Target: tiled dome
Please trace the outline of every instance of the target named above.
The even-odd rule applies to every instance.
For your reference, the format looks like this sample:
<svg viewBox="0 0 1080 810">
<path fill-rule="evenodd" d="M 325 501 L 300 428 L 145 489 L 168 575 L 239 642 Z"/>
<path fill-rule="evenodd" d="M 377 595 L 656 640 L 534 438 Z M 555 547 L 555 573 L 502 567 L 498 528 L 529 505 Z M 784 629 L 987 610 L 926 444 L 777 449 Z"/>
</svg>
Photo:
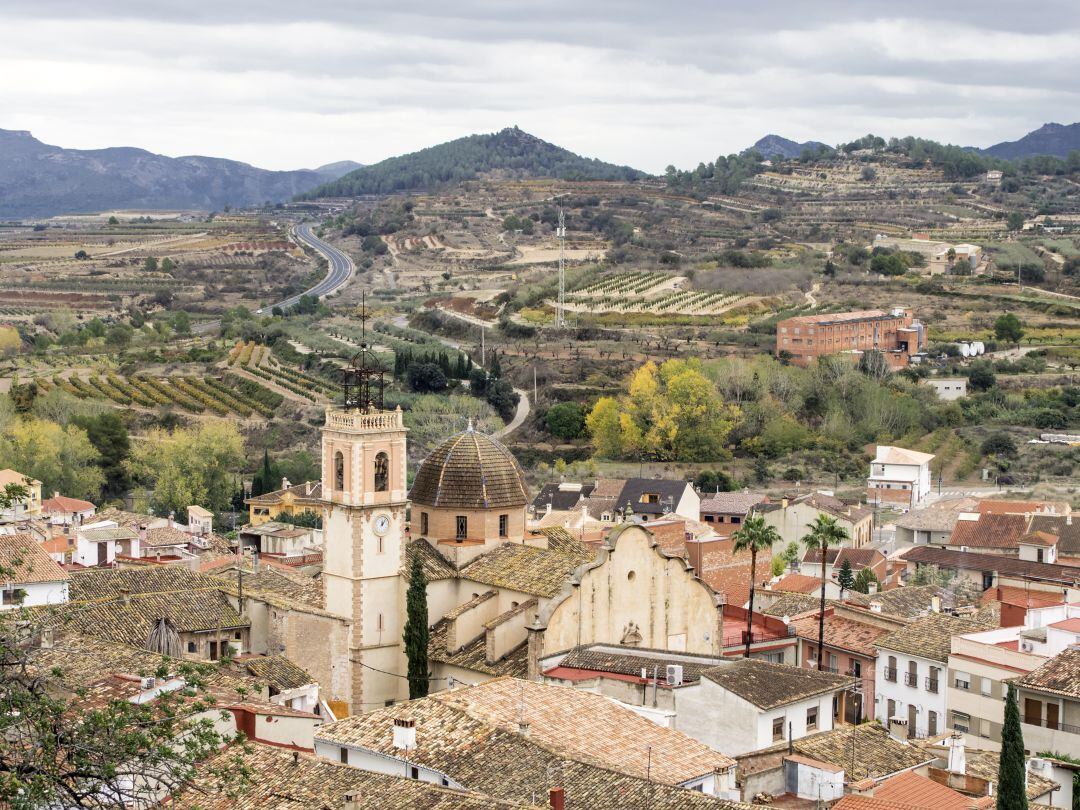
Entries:
<svg viewBox="0 0 1080 810">
<path fill-rule="evenodd" d="M 522 469 L 510 451 L 496 440 L 470 429 L 449 438 L 433 451 L 419 467 L 409 498 L 415 503 L 435 508 L 495 509 L 525 506 L 529 499 Z"/>
</svg>

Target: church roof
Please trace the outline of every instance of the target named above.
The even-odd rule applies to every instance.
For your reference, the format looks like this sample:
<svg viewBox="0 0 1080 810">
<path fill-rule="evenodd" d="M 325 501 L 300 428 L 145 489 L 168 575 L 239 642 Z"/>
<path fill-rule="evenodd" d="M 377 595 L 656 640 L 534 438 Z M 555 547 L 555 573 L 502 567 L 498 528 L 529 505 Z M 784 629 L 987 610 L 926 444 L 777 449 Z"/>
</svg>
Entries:
<svg viewBox="0 0 1080 810">
<path fill-rule="evenodd" d="M 421 465 L 416 475 L 410 497 L 414 503 L 436 508 L 486 509 L 524 507 L 529 500 L 523 472 L 510 451 L 497 441 L 470 428 L 449 438 L 433 451 Z"/>
</svg>

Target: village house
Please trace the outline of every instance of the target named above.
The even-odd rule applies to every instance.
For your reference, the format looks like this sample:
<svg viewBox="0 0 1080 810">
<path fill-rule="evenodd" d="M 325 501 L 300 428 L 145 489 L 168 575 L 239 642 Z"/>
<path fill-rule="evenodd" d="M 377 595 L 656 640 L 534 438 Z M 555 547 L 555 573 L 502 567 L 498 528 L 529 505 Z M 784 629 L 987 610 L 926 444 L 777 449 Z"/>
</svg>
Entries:
<svg viewBox="0 0 1080 810">
<path fill-rule="evenodd" d="M 736 800 L 735 761 L 672 729 L 662 727 L 607 698 L 574 689 L 503 677 L 479 685 L 445 691 L 394 707 L 379 709 L 322 726 L 315 736 L 316 754 L 328 760 L 382 773 L 407 774 L 413 779 L 453 788 L 479 791 L 501 799 L 527 800 L 536 795 L 545 796 L 552 787 L 563 787 L 568 807 L 608 808 L 613 795 L 625 806 L 644 806 L 646 792 L 651 784 L 661 806 L 678 802 L 679 791 Z M 589 733 L 567 733 L 585 723 Z"/>
<path fill-rule="evenodd" d="M 318 515 L 322 513 L 322 481 L 314 481 L 293 485 L 286 479 L 282 479 L 282 489 L 245 499 L 245 504 L 249 506 L 249 523 L 253 525 L 274 520 L 283 515 L 292 516 L 310 512 Z"/>
<path fill-rule="evenodd" d="M 880 551 L 869 548 L 829 547 L 824 554 L 826 579 L 837 583 L 839 572 L 843 569 L 845 562 L 849 565 L 853 574 L 857 576 L 863 569 L 870 569 L 880 583 L 885 583 L 887 576 L 887 559 Z M 822 550 L 815 548 L 809 548 L 799 565 L 799 574 L 820 580 L 822 572 Z"/>
<path fill-rule="evenodd" d="M 877 650 L 877 664 L 875 670 L 875 718 L 888 728 L 898 720 L 904 724 L 908 738 L 934 737 L 946 727 L 948 661 L 952 636 L 978 629 L 979 625 L 972 621 L 940 613 L 933 613 L 879 638 L 875 643 Z"/>
<path fill-rule="evenodd" d="M 883 637 L 905 625 L 905 621 L 872 611 L 864 611 L 835 604 L 825 609 L 823 654 L 825 658 L 820 669 L 828 673 L 845 675 L 856 679 L 851 692 L 840 708 L 841 718 L 847 723 L 860 723 L 863 719 L 876 716 L 876 685 L 878 656 L 875 644 Z M 815 611 L 791 620 L 800 641 L 800 666 L 809 669 L 818 669 L 819 612 Z"/>
<path fill-rule="evenodd" d="M 66 529 L 70 529 L 88 521 L 93 517 L 96 511 L 96 506 L 88 501 L 63 496 L 55 491 L 52 497 L 43 501 L 41 505 L 41 515 L 51 526 Z"/>
<path fill-rule="evenodd" d="M 922 505 L 931 492 L 931 477 L 930 464 L 936 456 L 893 446 L 879 446 L 874 459 L 871 463 L 870 475 L 867 481 L 866 499 L 868 504 L 883 507 L 891 507 L 907 510 L 915 509 Z"/>
<path fill-rule="evenodd" d="M 838 313 L 803 315 L 781 320 L 776 327 L 776 355 L 789 357 L 791 364 L 806 367 L 819 357 L 844 354 L 855 357 L 869 351 L 879 351 L 891 368 L 898 369 L 910 364 L 911 356 L 922 352 L 926 344 L 926 328 L 914 316 L 912 310 L 898 307 L 890 311 L 872 310 Z"/>
<path fill-rule="evenodd" d="M 729 536 L 738 530 L 754 508 L 761 504 L 769 502 L 768 496 L 763 493 L 743 492 L 721 492 L 703 495 L 700 504 L 700 521 L 710 525 L 721 536 Z"/>
<path fill-rule="evenodd" d="M 764 516 L 767 524 L 773 526 L 781 536 L 783 547 L 794 541 L 801 542 L 809 531 L 807 527 L 823 514 L 836 519 L 838 525 L 846 531 L 849 539 L 843 544 L 858 548 L 870 545 L 873 539 L 874 509 L 856 505 L 849 505 L 827 492 L 813 492 L 790 498 L 784 498 L 777 502 L 760 505 L 756 510 Z M 784 551 L 782 547 L 773 550 L 775 554 Z"/>
<path fill-rule="evenodd" d="M 1080 680 L 1076 677 L 1080 670 L 1080 644 L 1074 643 L 1033 671 L 1014 680 L 1021 714 L 1021 726 L 1026 748 L 1033 751 L 1052 751 L 1075 759 L 1080 757 Z M 1060 629 L 1080 637 L 1080 619 L 1071 619 Z"/>
<path fill-rule="evenodd" d="M 1067 593 L 1069 602 L 1080 598 L 1080 569 L 1074 566 L 1025 560 L 1001 554 L 973 552 L 949 547 L 918 546 L 904 552 L 902 560 L 906 566 L 906 577 L 914 575 L 920 566 L 933 566 L 955 576 L 981 592 L 999 586 L 1010 586 L 1022 589 Z"/>
<path fill-rule="evenodd" d="M 0 567 L 6 571 L 0 577 L 0 610 L 47 605 L 54 605 L 66 602 L 68 598 L 69 575 L 30 534 L 21 533 L 0 535 Z"/>
<path fill-rule="evenodd" d="M 36 519 L 41 515 L 41 505 L 42 501 L 41 482 L 31 478 L 15 470 L 9 468 L 0 470 L 0 491 L 9 485 L 18 485 L 26 488 L 28 493 L 26 497 L 17 499 L 8 507 L 0 511 L 0 523 L 13 523 Z"/>
<path fill-rule="evenodd" d="M 311 528 L 301 527 L 275 521 L 267 521 L 242 527 L 237 532 L 237 542 L 240 554 L 251 553 L 273 558 L 288 565 L 309 565 L 321 562 L 323 558 L 321 542 L 321 533 Z"/>
<path fill-rule="evenodd" d="M 1075 642 L 1077 633 L 1070 629 L 1080 624 L 1080 607 L 1062 603 L 1061 596 L 1042 592 L 1001 593 L 1001 588 L 990 594 L 1010 601 L 1001 602 L 1000 627 L 952 636 L 948 660 L 947 695 L 946 705 L 949 711 L 949 727 L 963 734 L 969 745 L 977 745 L 993 750 L 1000 749 L 1004 699 L 1008 682 L 1022 674 L 1032 672 Z"/>
</svg>

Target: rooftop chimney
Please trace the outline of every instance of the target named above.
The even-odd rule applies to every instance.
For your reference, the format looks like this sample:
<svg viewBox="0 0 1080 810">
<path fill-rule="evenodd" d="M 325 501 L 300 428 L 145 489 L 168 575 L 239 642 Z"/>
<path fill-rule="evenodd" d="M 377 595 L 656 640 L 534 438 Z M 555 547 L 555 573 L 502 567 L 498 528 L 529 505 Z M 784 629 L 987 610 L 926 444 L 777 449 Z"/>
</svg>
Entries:
<svg viewBox="0 0 1080 810">
<path fill-rule="evenodd" d="M 286 490 L 291 487 L 291 483 L 287 477 L 283 477 L 281 480 L 281 489 Z"/>
<path fill-rule="evenodd" d="M 949 740 L 948 769 L 950 773 L 963 776 L 966 772 L 966 757 L 965 746 L 963 735 L 959 732 L 954 732 Z"/>
<path fill-rule="evenodd" d="M 395 719 L 393 729 L 393 744 L 395 748 L 407 750 L 412 749 L 416 747 L 416 736 L 415 721 L 410 719 Z"/>
<path fill-rule="evenodd" d="M 527 738 L 530 737 L 530 725 L 527 721 L 522 721 L 518 723 L 518 728 L 519 732 L 522 736 Z"/>
<path fill-rule="evenodd" d="M 934 595 L 931 599 L 931 611 L 934 613 L 941 613 L 941 601 L 940 596 Z"/>
<path fill-rule="evenodd" d="M 130 600 L 130 589 L 126 587 L 120 587 L 119 590 L 120 596 L 120 600 L 121 604 L 127 605 Z"/>
<path fill-rule="evenodd" d="M 564 787 L 557 787 L 551 788 L 549 792 L 549 802 L 551 810 L 564 810 L 565 804 L 565 798 Z"/>
</svg>

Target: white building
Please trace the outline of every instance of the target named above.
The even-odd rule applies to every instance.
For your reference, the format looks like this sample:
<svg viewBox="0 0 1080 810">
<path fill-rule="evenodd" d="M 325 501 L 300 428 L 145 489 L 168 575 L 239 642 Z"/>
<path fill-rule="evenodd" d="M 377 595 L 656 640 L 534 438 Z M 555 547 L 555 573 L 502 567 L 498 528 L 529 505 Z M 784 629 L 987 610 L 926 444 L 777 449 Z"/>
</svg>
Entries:
<svg viewBox="0 0 1080 810">
<path fill-rule="evenodd" d="M 68 574 L 30 534 L 20 534 L 0 535 L 0 567 L 12 571 L 0 580 L 0 610 L 64 603 L 68 600 Z"/>
<path fill-rule="evenodd" d="M 938 378 L 927 378 L 923 381 L 926 385 L 934 390 L 939 399 L 946 401 L 953 401 L 962 398 L 967 395 L 967 379 L 962 377 L 956 378 L 949 378 L 942 377 Z"/>
<path fill-rule="evenodd" d="M 93 517 L 97 507 L 91 502 L 60 495 L 57 491 L 52 497 L 43 501 L 41 505 L 42 516 L 53 526 L 73 527 L 84 523 Z"/>
<path fill-rule="evenodd" d="M 933 613 L 879 639 L 876 643 L 878 655 L 875 671 L 875 716 L 885 727 L 890 727 L 894 718 L 906 725 L 909 738 L 922 738 L 935 736 L 947 728 L 947 679 L 952 636 L 981 629 L 975 622 L 945 614 Z"/>
<path fill-rule="evenodd" d="M 676 729 L 731 757 L 764 748 L 789 739 L 795 740 L 819 732 L 832 730 L 842 695 L 856 683 L 854 678 L 783 665 L 751 658 L 706 670 L 697 683 L 679 690 Z"/>
<path fill-rule="evenodd" d="M 75 547 L 72 557 L 72 562 L 85 567 L 110 566 L 115 563 L 117 556 L 140 557 L 140 534 L 127 527 L 121 527 L 113 520 L 103 520 L 77 527 Z"/>
<path fill-rule="evenodd" d="M 912 509 L 922 505 L 931 491 L 931 476 L 930 465 L 935 455 L 892 446 L 878 446 L 876 456 L 871 465 L 870 475 L 867 482 L 867 502 L 872 505 L 897 507 L 903 509 Z"/>
</svg>

